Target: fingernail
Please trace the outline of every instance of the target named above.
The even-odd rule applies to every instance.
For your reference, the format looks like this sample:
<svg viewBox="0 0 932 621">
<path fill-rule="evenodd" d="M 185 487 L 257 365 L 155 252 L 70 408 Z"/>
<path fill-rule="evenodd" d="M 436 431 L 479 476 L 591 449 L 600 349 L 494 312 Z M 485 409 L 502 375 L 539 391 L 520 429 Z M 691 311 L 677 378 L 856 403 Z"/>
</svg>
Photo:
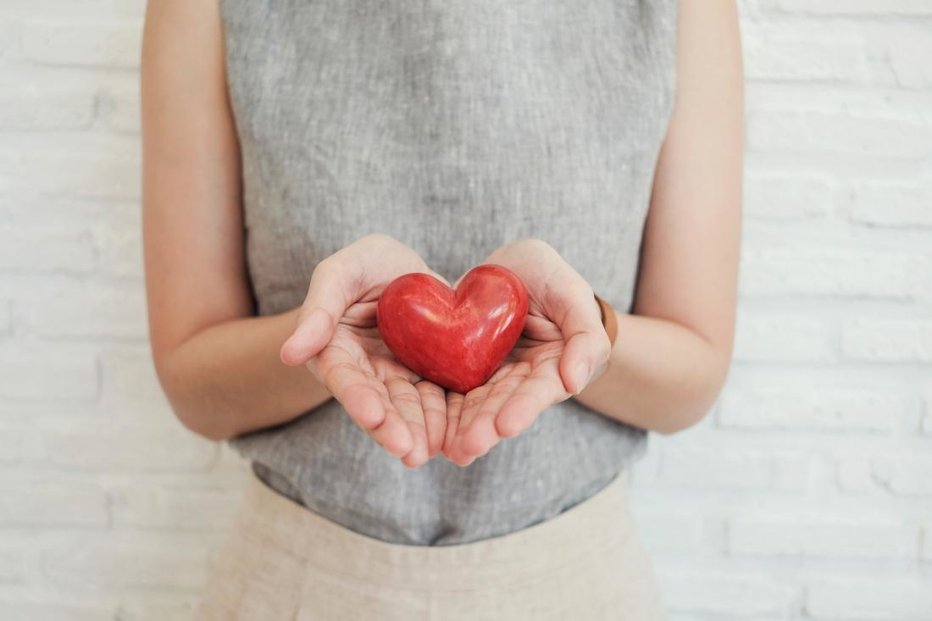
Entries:
<svg viewBox="0 0 932 621">
<path fill-rule="evenodd" d="M 577 395 L 583 389 L 588 381 L 589 375 L 589 370 L 588 363 L 581 361 L 576 366 L 575 370 L 577 389 Z"/>
</svg>

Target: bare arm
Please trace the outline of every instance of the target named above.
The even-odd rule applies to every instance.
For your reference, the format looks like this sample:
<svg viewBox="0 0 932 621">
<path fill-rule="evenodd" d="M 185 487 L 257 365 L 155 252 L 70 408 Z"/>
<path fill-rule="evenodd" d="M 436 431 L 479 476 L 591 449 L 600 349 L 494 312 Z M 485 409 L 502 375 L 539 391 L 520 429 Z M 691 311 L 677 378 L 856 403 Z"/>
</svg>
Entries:
<svg viewBox="0 0 932 621">
<path fill-rule="evenodd" d="M 226 89 L 221 22 L 216 0 L 161 0 L 148 3 L 142 53 L 143 223 L 150 338 L 158 377 L 176 415 L 185 426 L 210 439 L 223 439 L 290 420 L 328 400 L 331 395 L 304 366 L 288 367 L 279 358 L 280 347 L 295 328 L 299 309 L 273 316 L 255 317 L 244 260 L 239 149 Z"/>
<path fill-rule="evenodd" d="M 610 417 L 662 433 L 672 433 L 698 422 L 708 411 L 724 384 L 732 355 L 740 242 L 743 123 L 743 88 L 740 37 L 734 0 L 718 0 L 709 3 L 681 2 L 678 27 L 677 94 L 669 130 L 659 158 L 646 230 L 633 314 L 618 313 L 618 336 L 606 370 L 576 397 L 580 402 Z"/>
</svg>

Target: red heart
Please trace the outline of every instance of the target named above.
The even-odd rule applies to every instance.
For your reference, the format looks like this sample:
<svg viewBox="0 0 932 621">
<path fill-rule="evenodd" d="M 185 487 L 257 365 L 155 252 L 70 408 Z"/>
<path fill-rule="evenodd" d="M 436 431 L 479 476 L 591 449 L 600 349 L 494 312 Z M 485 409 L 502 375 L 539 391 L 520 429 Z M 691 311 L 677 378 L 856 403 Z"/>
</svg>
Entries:
<svg viewBox="0 0 932 621">
<path fill-rule="evenodd" d="M 463 275 L 455 290 L 429 274 L 415 273 L 402 275 L 391 282 L 380 295 L 377 306 L 377 324 L 383 340 L 398 360 L 420 376 L 442 386 L 463 394 L 485 383 L 500 366 L 517 341 L 523 329 L 528 309 L 527 291 L 517 275 L 499 264 L 481 264 Z"/>
</svg>

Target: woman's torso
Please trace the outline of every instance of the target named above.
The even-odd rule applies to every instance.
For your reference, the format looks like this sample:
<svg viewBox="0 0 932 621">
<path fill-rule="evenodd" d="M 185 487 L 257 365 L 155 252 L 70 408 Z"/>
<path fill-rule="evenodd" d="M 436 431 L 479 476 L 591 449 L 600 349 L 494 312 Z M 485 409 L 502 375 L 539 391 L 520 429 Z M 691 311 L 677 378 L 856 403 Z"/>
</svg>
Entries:
<svg viewBox="0 0 932 621">
<path fill-rule="evenodd" d="M 452 281 L 509 240 L 531 237 L 546 240 L 608 301 L 621 311 L 630 310 L 655 163 L 673 103 L 676 0 L 650 1 L 603 0 L 570 4 L 544 0 L 441 2 L 310 0 L 220 0 L 225 32 L 228 83 L 241 146 L 244 186 L 243 199 L 249 272 L 260 315 L 278 313 L 301 305 L 313 267 L 321 260 L 366 233 L 387 233 L 414 248 L 432 268 Z M 230 442 L 268 484 L 320 514 L 355 531 L 389 542 L 430 545 L 462 543 L 509 533 L 547 519 L 594 494 L 645 450 L 646 433 L 601 415 L 571 399 L 548 408 L 527 432 L 502 442 L 464 469 L 439 457 L 413 471 L 376 445 L 333 399 L 290 423 L 236 438 Z"/>
</svg>

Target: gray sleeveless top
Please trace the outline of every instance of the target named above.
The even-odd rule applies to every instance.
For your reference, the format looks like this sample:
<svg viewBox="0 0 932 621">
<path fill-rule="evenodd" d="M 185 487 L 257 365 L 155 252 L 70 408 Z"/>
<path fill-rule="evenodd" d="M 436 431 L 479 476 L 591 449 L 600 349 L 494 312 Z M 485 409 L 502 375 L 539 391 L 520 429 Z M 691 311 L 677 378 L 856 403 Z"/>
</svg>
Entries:
<svg viewBox="0 0 932 621">
<path fill-rule="evenodd" d="M 280 313 L 302 304 L 312 270 L 320 260 L 367 233 L 386 233 L 409 245 L 451 282 L 505 242 L 530 237 L 546 240 L 608 301 L 621 311 L 630 311 L 655 164 L 673 104 L 676 0 L 468 0 L 220 0 L 225 36 L 229 94 L 241 145 L 248 268 L 260 315 Z M 234 438 L 231 445 L 269 486 L 317 513 L 356 532 L 388 542 L 418 545 L 449 545 L 499 536 L 547 520 L 596 493 L 645 451 L 646 432 L 608 418 L 572 399 L 549 407 L 527 432 L 502 442 L 464 469 L 439 456 L 413 471 L 378 446 L 332 399 L 289 423 Z"/>
</svg>

